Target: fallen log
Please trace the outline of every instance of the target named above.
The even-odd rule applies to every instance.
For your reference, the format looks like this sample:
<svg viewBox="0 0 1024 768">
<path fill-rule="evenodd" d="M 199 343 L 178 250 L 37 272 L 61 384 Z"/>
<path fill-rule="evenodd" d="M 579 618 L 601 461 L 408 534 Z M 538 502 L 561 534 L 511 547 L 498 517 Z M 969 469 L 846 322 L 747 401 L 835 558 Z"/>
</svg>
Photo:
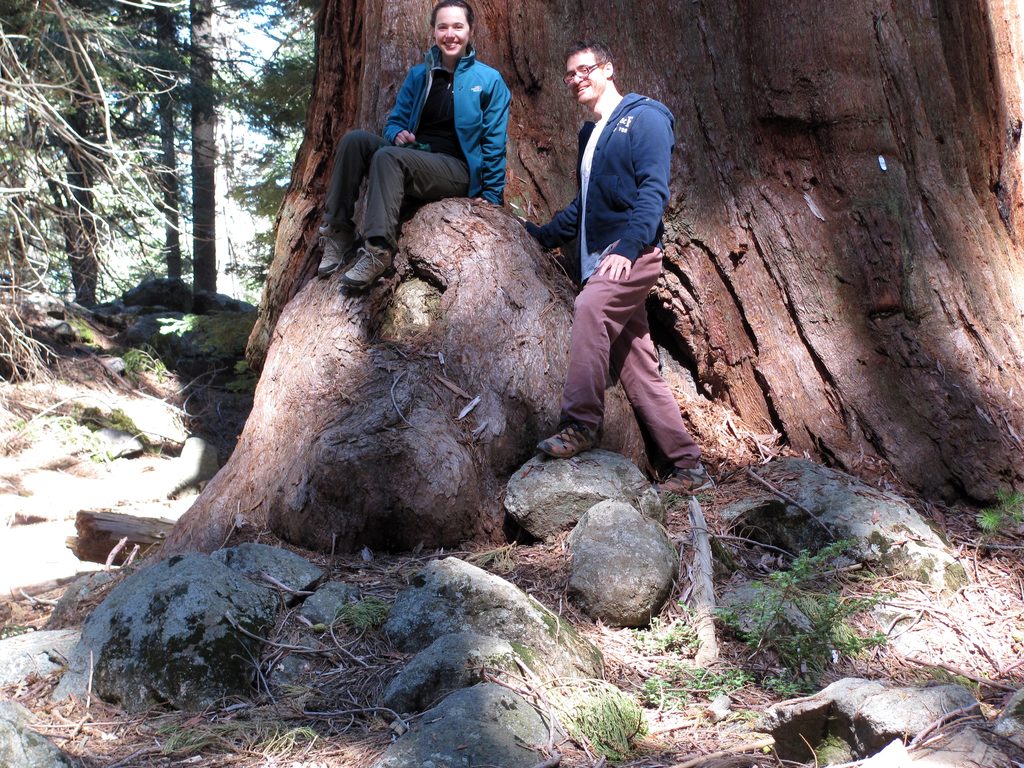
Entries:
<svg viewBox="0 0 1024 768">
<path fill-rule="evenodd" d="M 161 517 L 142 517 L 105 510 L 82 510 L 77 513 L 75 524 L 77 535 L 68 537 L 65 543 L 80 560 L 105 564 L 109 555 L 122 539 L 128 539 L 115 556 L 111 564 L 120 565 L 126 560 L 132 549 L 131 544 L 138 544 L 143 550 L 163 542 L 176 521 Z"/>
<path fill-rule="evenodd" d="M 713 580 L 713 569 L 710 536 L 700 504 L 696 498 L 690 498 L 688 506 L 688 513 L 694 545 L 694 573 L 691 605 L 696 617 L 696 629 L 699 645 L 695 662 L 698 667 L 708 667 L 719 658 L 719 649 L 714 627 L 715 599 Z"/>
</svg>

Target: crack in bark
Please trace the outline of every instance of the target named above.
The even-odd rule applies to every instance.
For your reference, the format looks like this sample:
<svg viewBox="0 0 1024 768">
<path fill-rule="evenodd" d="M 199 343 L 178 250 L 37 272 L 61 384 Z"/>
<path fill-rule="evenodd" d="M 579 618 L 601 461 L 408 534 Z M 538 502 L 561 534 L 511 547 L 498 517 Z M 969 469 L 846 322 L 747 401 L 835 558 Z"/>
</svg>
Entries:
<svg viewBox="0 0 1024 768">
<path fill-rule="evenodd" d="M 757 254 L 765 267 L 765 271 L 771 276 L 783 299 L 783 304 L 790 319 L 795 332 L 819 376 L 825 396 L 842 424 L 848 428 L 850 423 L 846 408 L 840 395 L 840 387 L 834 377 L 806 334 L 798 312 L 788 293 L 772 272 L 771 263 L 767 258 L 756 232 L 752 226 L 748 230 Z M 780 218 L 779 228 L 790 242 L 794 241 L 791 233 L 784 220 Z M 774 211 L 774 206 L 762 190 L 762 196 Z"/>
</svg>

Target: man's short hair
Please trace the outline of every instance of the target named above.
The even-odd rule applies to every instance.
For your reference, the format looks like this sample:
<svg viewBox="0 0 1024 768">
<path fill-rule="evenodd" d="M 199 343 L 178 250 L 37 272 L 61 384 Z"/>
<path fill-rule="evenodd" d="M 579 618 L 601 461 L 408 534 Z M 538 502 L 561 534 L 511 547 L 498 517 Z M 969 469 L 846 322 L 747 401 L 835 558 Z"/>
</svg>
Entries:
<svg viewBox="0 0 1024 768">
<path fill-rule="evenodd" d="M 469 28 L 474 28 L 474 13 L 472 8 L 466 0 L 439 0 L 433 8 L 430 20 L 431 27 L 435 27 L 437 14 L 440 9 L 447 7 L 463 8 Z"/>
<path fill-rule="evenodd" d="M 573 43 L 567 50 L 564 57 L 566 61 L 571 57 L 577 54 L 589 51 L 593 53 L 598 63 L 603 64 L 614 61 L 611 51 L 603 42 L 594 40 L 580 40 Z"/>
</svg>

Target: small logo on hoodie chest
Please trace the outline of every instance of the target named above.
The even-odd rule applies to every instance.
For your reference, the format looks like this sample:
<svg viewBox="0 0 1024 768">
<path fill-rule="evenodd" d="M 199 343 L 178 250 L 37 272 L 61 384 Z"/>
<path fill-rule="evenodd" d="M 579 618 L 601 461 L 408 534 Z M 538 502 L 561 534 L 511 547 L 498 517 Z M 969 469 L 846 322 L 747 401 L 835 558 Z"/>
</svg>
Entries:
<svg viewBox="0 0 1024 768">
<path fill-rule="evenodd" d="M 615 128 L 615 132 L 628 133 L 631 125 L 634 119 L 634 115 L 627 115 L 620 118 Z"/>
</svg>

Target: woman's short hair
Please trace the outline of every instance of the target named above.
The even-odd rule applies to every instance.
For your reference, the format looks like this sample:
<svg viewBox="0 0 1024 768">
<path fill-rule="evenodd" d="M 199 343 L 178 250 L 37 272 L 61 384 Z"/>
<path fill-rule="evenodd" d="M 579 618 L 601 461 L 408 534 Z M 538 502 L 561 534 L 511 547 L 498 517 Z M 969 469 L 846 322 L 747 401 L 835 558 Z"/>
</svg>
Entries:
<svg viewBox="0 0 1024 768">
<path fill-rule="evenodd" d="M 466 0 L 439 0 L 433 8 L 430 21 L 431 27 L 435 27 L 437 14 L 440 9 L 447 7 L 462 8 L 465 14 L 467 23 L 470 28 L 474 28 L 474 13 L 472 8 Z"/>
</svg>

